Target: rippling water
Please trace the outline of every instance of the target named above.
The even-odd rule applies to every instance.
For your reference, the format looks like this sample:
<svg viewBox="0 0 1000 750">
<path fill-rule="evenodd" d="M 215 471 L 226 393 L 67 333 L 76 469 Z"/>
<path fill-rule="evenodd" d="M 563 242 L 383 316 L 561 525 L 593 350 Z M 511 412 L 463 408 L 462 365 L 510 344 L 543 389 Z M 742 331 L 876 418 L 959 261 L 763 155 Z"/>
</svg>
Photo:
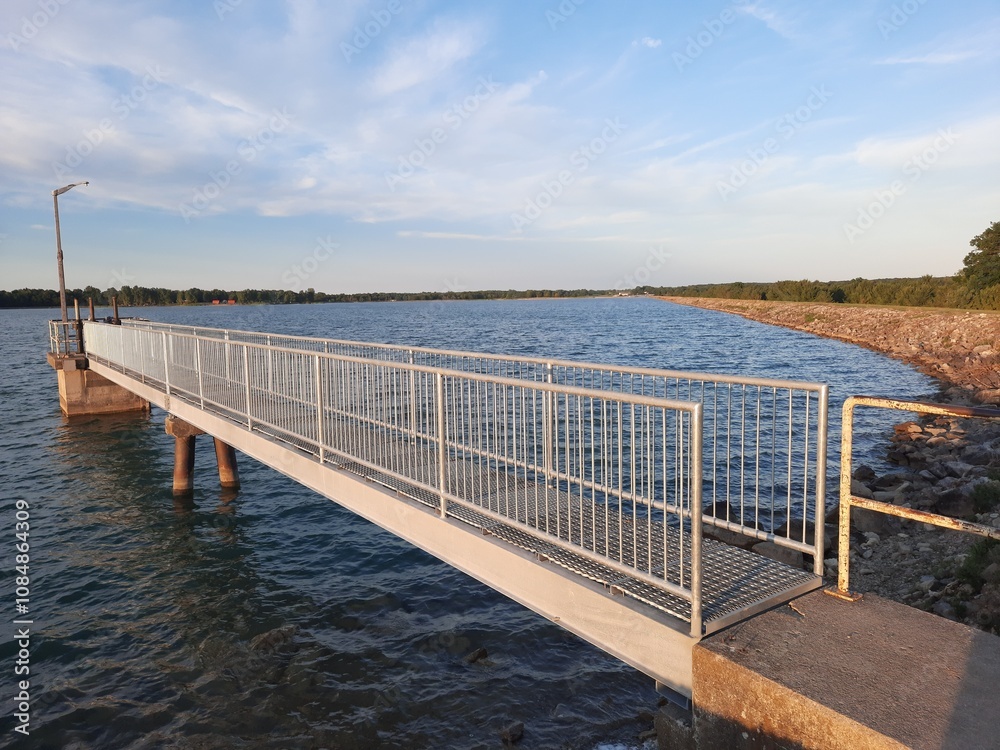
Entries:
<svg viewBox="0 0 1000 750">
<path fill-rule="evenodd" d="M 236 748 L 499 747 L 499 729 L 516 720 L 525 722 L 524 748 L 638 746 L 636 713 L 656 706 L 652 681 L 491 590 L 252 460 L 241 456 L 243 488 L 234 499 L 218 489 L 211 441 L 199 442 L 194 502 L 176 503 L 171 495 L 172 439 L 163 433 L 163 415 L 62 418 L 53 374 L 44 361 L 49 311 L 0 311 L 0 341 L 7 372 L 0 382 L 0 476 L 4 485 L 5 559 L 13 552 L 14 500 L 27 500 L 31 505 L 32 734 L 24 746 L 39 748 Z M 854 346 L 648 298 L 249 307 L 146 308 L 137 313 L 159 321 L 645 366 L 810 380 L 830 383 L 832 412 L 853 392 L 925 397 L 934 391 L 932 380 L 897 362 Z M 2 743 L 14 744 L 11 679 L 5 679 Z M 861 419 L 862 456 L 888 424 Z M 2 670 L 12 676 L 17 649 L 8 637 L 0 647 Z M 13 607 L 14 578 L 8 565 L 4 570 L 7 607 Z M 468 665 L 462 657 L 481 645 L 489 659 Z M 829 436 L 832 450 L 840 444 L 835 423 Z"/>
</svg>

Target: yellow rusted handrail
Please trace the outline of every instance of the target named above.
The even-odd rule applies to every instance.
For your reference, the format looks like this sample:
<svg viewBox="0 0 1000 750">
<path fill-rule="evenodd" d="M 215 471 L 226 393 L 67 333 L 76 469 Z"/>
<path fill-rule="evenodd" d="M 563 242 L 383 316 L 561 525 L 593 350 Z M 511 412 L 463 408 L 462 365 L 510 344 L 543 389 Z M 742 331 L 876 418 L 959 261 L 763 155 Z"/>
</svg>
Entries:
<svg viewBox="0 0 1000 750">
<path fill-rule="evenodd" d="M 989 538 L 1000 539 L 1000 529 L 959 519 L 856 496 L 851 493 L 853 413 L 856 406 L 865 406 L 921 413 L 972 418 L 1000 419 L 1000 410 L 982 407 L 964 407 L 920 401 L 914 401 L 864 396 L 851 396 L 844 402 L 842 417 L 842 437 L 840 483 L 840 503 L 837 588 L 829 590 L 831 594 L 854 602 L 861 597 L 851 592 L 849 586 L 851 508 L 856 507 L 933 525 L 976 534 Z"/>
</svg>

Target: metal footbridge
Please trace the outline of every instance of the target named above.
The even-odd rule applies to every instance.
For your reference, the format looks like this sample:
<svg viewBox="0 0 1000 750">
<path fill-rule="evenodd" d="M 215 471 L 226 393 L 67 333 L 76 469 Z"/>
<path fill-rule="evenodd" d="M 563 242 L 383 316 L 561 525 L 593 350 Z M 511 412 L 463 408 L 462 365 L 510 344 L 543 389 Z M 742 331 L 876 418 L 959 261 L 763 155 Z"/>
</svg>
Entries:
<svg viewBox="0 0 1000 750">
<path fill-rule="evenodd" d="M 83 337 L 89 369 L 429 552 L 618 657 L 684 697 L 691 695 L 691 648 L 701 637 L 821 586 L 828 393 L 826 386 L 790 381 L 735 377 L 129 321 L 118 324 L 83 322 Z M 745 549 L 756 539 L 812 557 L 811 572 Z"/>
</svg>

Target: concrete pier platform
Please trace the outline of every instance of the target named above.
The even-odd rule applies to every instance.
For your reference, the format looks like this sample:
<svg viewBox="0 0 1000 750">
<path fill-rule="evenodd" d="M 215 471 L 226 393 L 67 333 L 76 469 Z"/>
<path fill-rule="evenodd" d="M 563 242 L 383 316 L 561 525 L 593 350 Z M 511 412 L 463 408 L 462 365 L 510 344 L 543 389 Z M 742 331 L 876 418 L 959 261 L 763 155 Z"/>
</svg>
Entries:
<svg viewBox="0 0 1000 750">
<path fill-rule="evenodd" d="M 661 720 L 661 747 L 728 748 L 815 748 L 847 750 L 892 748 L 978 750 L 1000 749 L 1000 638 L 870 594 L 852 604 L 816 591 L 703 640 L 693 652 L 693 726 L 686 733 L 674 722 Z"/>
<path fill-rule="evenodd" d="M 115 413 L 134 411 L 147 411 L 151 408 L 148 401 L 91 370 L 87 358 L 82 355 L 56 356 L 49 353 L 46 358 L 50 366 L 56 371 L 61 409 L 66 416 L 74 416 Z"/>
</svg>

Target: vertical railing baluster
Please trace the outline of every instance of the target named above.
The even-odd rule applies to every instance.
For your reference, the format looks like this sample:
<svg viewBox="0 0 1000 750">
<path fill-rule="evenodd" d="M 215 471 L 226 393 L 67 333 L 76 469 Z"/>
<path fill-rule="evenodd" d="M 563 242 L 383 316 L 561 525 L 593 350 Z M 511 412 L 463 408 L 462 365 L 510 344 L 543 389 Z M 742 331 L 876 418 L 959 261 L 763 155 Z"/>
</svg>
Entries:
<svg viewBox="0 0 1000 750">
<path fill-rule="evenodd" d="M 171 394 L 169 372 L 168 354 L 167 335 L 166 331 L 163 331 L 162 336 L 164 367 L 164 378 L 165 391 L 168 396 Z"/>
<path fill-rule="evenodd" d="M 315 357 L 315 365 L 317 412 L 317 440 L 319 448 L 319 459 L 321 464 L 325 462 L 324 432 L 324 424 L 323 399 L 321 359 L 318 353 Z"/>
<path fill-rule="evenodd" d="M 203 374 L 200 338 L 195 340 L 196 346 L 196 360 L 198 380 L 199 396 L 200 408 L 205 409 L 205 404 L 203 388 Z"/>
<path fill-rule="evenodd" d="M 695 403 L 690 414 L 691 425 L 688 432 L 691 460 L 691 470 L 689 476 L 691 519 L 691 551 L 690 555 L 691 575 L 691 637 L 700 639 L 702 635 L 702 515 L 703 511 L 701 494 L 702 474 L 702 404 Z"/>
<path fill-rule="evenodd" d="M 435 384 L 437 408 L 438 465 L 438 483 L 440 495 L 440 517 L 445 518 L 447 514 L 446 457 L 446 421 L 444 395 L 445 394 L 443 377 L 443 373 L 439 371 L 435 375 Z"/>
<path fill-rule="evenodd" d="M 252 431 L 251 396 L 250 374 L 249 363 L 249 347 L 242 344 L 244 367 L 244 376 L 246 396 L 246 413 L 248 429 Z M 227 365 L 229 358 L 227 351 Z M 228 342 L 225 346 L 229 347 Z"/>
<path fill-rule="evenodd" d="M 415 442 L 417 435 L 417 411 L 416 388 L 416 373 L 412 368 L 409 372 L 410 398 L 409 421 L 410 419 L 410 432 Z M 413 365 L 415 361 L 414 353 L 411 348 L 408 352 L 408 364 Z"/>
</svg>

